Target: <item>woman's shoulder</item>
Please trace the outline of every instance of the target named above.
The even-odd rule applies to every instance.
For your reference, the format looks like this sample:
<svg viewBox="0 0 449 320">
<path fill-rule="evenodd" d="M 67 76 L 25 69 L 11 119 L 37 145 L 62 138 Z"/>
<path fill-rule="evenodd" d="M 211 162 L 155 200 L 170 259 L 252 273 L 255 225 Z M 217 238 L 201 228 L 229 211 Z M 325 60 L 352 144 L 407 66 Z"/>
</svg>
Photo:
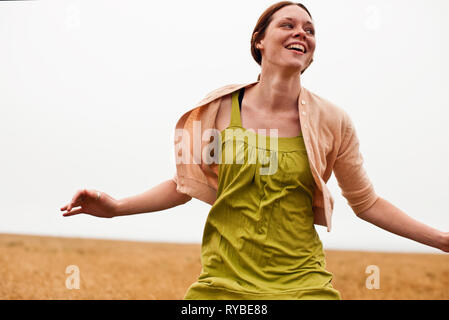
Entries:
<svg viewBox="0 0 449 320">
<path fill-rule="evenodd" d="M 196 107 L 200 107 L 205 105 L 220 98 L 225 97 L 231 93 L 241 88 L 250 85 L 248 84 L 228 84 L 213 90 L 213 91 L 209 92 L 199 103 L 197 103 Z"/>
<path fill-rule="evenodd" d="M 347 123 L 350 119 L 349 115 L 346 110 L 339 105 L 324 97 L 304 87 L 305 91 L 305 96 L 310 105 L 310 112 L 315 113 L 318 118 L 323 119 L 327 119 L 330 121 L 335 121 Z"/>
<path fill-rule="evenodd" d="M 309 101 L 315 105 L 320 111 L 330 111 L 338 113 L 345 114 L 346 112 L 344 109 L 337 104 L 333 102 L 327 98 L 324 98 L 321 94 L 317 94 L 309 89 L 305 88 L 304 87 L 306 95 Z"/>
<path fill-rule="evenodd" d="M 230 103 L 230 94 L 235 91 L 243 87 L 247 86 L 247 84 L 230 84 L 217 88 L 210 92 L 200 101 L 194 106 L 189 108 L 177 121 L 176 128 L 181 128 L 187 123 L 194 121 L 204 121 L 208 123 L 212 121 L 213 123 L 216 119 L 217 115 L 222 113 L 217 112 L 222 110 L 227 111 L 221 105 L 225 105 L 228 99 Z"/>
</svg>

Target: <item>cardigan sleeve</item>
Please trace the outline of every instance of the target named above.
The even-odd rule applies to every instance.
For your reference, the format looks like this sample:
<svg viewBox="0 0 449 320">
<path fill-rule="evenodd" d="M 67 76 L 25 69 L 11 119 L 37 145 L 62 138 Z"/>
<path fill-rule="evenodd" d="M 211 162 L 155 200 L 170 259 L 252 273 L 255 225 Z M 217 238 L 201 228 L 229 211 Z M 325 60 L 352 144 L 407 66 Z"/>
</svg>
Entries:
<svg viewBox="0 0 449 320">
<path fill-rule="evenodd" d="M 364 160 L 359 148 L 359 142 L 356 130 L 352 121 L 346 113 L 346 125 L 337 157 L 334 164 L 333 170 L 339 186 L 341 188 L 342 194 L 347 200 L 347 202 L 354 212 L 357 215 L 370 208 L 376 201 L 378 197 L 363 165 Z"/>
</svg>

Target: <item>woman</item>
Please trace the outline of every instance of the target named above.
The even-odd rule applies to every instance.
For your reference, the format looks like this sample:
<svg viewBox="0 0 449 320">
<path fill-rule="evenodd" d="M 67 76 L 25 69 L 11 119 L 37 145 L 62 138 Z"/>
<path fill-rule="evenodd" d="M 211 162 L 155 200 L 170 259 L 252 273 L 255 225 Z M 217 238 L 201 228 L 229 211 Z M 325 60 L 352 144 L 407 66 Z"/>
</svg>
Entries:
<svg viewBox="0 0 449 320">
<path fill-rule="evenodd" d="M 79 190 L 69 204 L 61 208 L 66 216 L 84 213 L 107 218 L 132 214 L 164 210 L 188 202 L 193 196 L 212 205 L 204 231 L 202 247 L 202 270 L 197 282 L 191 285 L 184 298 L 189 299 L 341 299 L 340 293 L 331 286 L 332 274 L 326 270 L 325 255 L 314 224 L 326 226 L 330 232 L 333 200 L 325 184 L 334 172 L 343 194 L 357 216 L 386 230 L 430 246 L 449 252 L 449 233 L 441 232 L 416 221 L 376 194 L 363 166 L 357 136 L 352 122 L 346 112 L 301 86 L 300 76 L 312 62 L 316 44 L 314 24 L 309 11 L 302 4 L 285 1 L 272 5 L 259 18 L 251 39 L 251 53 L 262 69 L 258 81 L 250 84 L 225 86 L 212 92 L 193 109 L 184 114 L 179 120 L 176 127 L 181 140 L 176 142 L 177 172 L 173 178 L 142 194 L 117 201 L 108 195 L 94 190 Z M 208 150 L 213 152 L 197 152 L 194 136 L 200 124 L 200 151 Z M 248 128 L 277 129 L 274 134 L 255 133 Z M 205 133 L 213 130 L 213 139 L 204 139 Z M 211 164 L 209 155 L 221 162 Z M 211 150 L 204 148 L 214 146 Z"/>
</svg>

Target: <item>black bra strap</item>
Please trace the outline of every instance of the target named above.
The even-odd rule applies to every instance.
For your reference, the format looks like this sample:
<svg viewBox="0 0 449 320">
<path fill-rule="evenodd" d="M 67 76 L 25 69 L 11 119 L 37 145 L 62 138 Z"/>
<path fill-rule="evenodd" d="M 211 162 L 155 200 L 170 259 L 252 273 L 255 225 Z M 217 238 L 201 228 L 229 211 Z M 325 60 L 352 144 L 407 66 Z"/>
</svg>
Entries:
<svg viewBox="0 0 449 320">
<path fill-rule="evenodd" d="M 241 88 L 240 90 L 238 99 L 239 103 L 239 106 L 240 112 L 242 107 L 242 102 L 244 94 L 245 88 Z"/>
</svg>

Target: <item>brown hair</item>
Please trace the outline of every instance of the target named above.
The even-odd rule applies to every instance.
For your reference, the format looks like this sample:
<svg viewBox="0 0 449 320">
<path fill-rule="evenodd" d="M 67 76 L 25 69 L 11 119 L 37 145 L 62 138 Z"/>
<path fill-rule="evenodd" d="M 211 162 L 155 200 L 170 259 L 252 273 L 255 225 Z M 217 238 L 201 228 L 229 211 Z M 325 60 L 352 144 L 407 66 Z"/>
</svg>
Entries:
<svg viewBox="0 0 449 320">
<path fill-rule="evenodd" d="M 284 7 L 290 5 L 296 5 L 300 7 L 306 11 L 311 18 L 312 18 L 311 14 L 306 7 L 302 4 L 289 1 L 282 1 L 272 5 L 264 11 L 258 20 L 256 25 L 253 31 L 251 39 L 251 53 L 255 61 L 260 65 L 262 61 L 262 56 L 260 50 L 256 48 L 256 43 L 261 40 L 265 36 L 265 32 L 272 20 L 272 16 L 279 10 Z M 308 68 L 313 60 L 310 63 L 305 69 L 301 71 L 301 74 Z M 258 79 L 260 81 L 260 73 Z"/>
</svg>

